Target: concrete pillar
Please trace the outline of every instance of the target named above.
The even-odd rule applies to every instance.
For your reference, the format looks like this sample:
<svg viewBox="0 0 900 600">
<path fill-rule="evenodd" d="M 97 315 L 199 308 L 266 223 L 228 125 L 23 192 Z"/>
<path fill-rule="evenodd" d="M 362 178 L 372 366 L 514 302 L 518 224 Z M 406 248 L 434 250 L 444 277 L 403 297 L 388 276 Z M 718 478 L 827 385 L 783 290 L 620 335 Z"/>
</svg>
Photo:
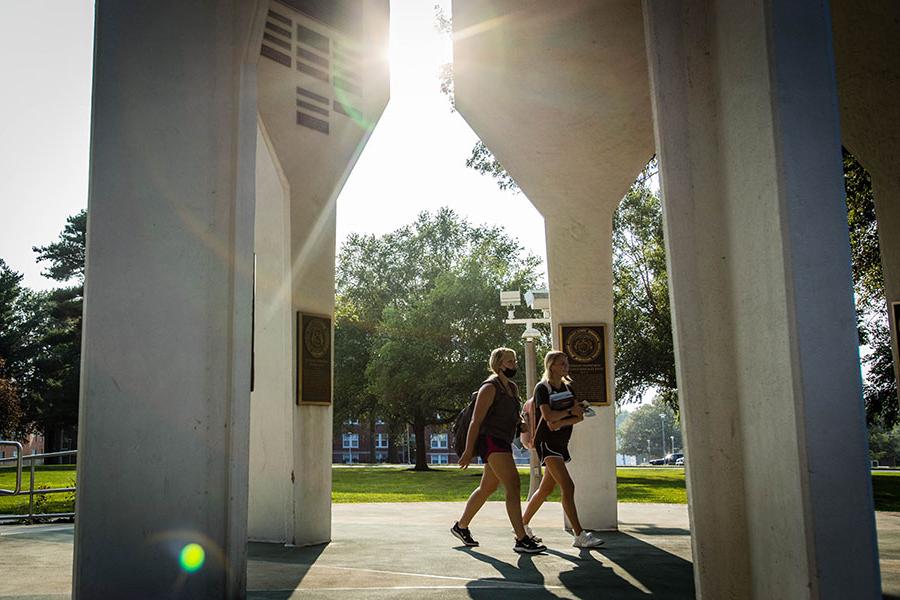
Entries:
<svg viewBox="0 0 900 600">
<path fill-rule="evenodd" d="M 205 3 L 158 1 L 98 2 L 96 8 L 90 188 L 79 438 L 79 462 L 74 561 L 73 596 L 81 599 L 151 597 L 240 598 L 245 592 L 250 362 L 251 275 L 253 243 L 256 88 L 255 66 L 262 25 L 257 3 L 252 0 Z M 202 545 L 206 559 L 195 573 L 179 565 L 180 553 L 188 542 Z"/>
<path fill-rule="evenodd" d="M 645 0 L 643 4 L 658 154 L 660 161 L 679 394 L 688 465 L 687 476 L 698 598 L 878 598 L 880 585 L 855 329 L 829 12 L 819 3 L 719 3 L 712 1 Z"/>
<path fill-rule="evenodd" d="M 605 323 L 607 327 L 607 370 L 611 377 L 614 370 L 612 338 L 613 308 L 611 245 L 611 215 L 653 153 L 653 143 L 641 6 L 629 0 L 562 0 L 553 3 L 536 0 L 453 0 L 455 106 L 545 218 L 554 337 L 560 323 Z M 575 427 L 570 448 L 574 460 L 568 465 L 576 484 L 576 500 L 583 527 L 591 529 L 616 529 L 616 501 L 614 407 L 596 407 L 598 415 Z"/>
<path fill-rule="evenodd" d="M 248 534 L 250 540 L 282 542 L 288 539 L 288 529 L 293 517 L 291 473 L 293 466 L 293 430 L 290 426 L 293 411 L 292 362 L 291 262 L 290 257 L 290 190 L 264 127 L 260 121 L 257 142 L 255 244 L 254 383 L 251 395 L 251 439 L 249 480 L 250 484 Z"/>
<path fill-rule="evenodd" d="M 831 0 L 832 22 L 843 144 L 867 170 L 872 178 L 885 283 L 886 303 L 891 329 L 895 375 L 900 382 L 900 356 L 898 352 L 897 325 L 892 305 L 900 300 L 900 170 L 897 165 L 897 157 L 900 152 L 900 104 L 896 101 L 900 92 L 900 65 L 896 59 L 900 51 L 900 4 L 892 0 L 873 0 L 863 3 L 846 0 Z"/>
<path fill-rule="evenodd" d="M 387 0 L 342 0 L 328 3 L 285 1 L 269 3 L 259 74 L 259 115 L 268 138 L 273 162 L 281 168 L 289 200 L 285 215 L 287 231 L 273 221 L 269 235 L 284 236 L 290 268 L 284 282 L 292 320 L 288 335 L 292 341 L 289 369 L 281 370 L 279 388 L 287 383 L 291 391 L 290 415 L 271 430 L 254 432 L 269 439 L 253 439 L 250 453 L 256 463 L 278 462 L 277 477 L 290 477 L 289 512 L 283 541 L 297 545 L 317 544 L 331 540 L 332 409 L 330 404 L 297 404 L 297 313 L 320 315 L 333 319 L 337 197 L 384 109 L 389 98 L 389 80 L 386 61 L 389 7 Z M 262 501 L 252 509 L 253 532 L 276 532 L 283 522 L 283 512 L 266 512 Z M 282 493 L 281 480 L 270 480 L 275 488 L 250 491 L 252 495 L 271 496 Z M 289 468 L 281 468 L 281 447 L 290 447 Z M 285 332 L 275 330 L 267 334 L 279 339 L 265 343 L 279 344 Z"/>
<path fill-rule="evenodd" d="M 549 283 L 551 292 L 553 348 L 560 349 L 559 324 L 606 323 L 606 363 L 609 397 L 614 399 L 613 359 L 612 209 L 592 208 L 579 211 L 577 219 L 566 213 L 552 213 L 545 216 Z M 613 403 L 608 406 L 595 406 L 596 416 L 588 418 L 574 428 L 569 448 L 573 459 L 567 466 L 576 485 L 575 498 L 581 524 L 587 530 L 615 530 L 617 526 L 615 407 Z"/>
<path fill-rule="evenodd" d="M 872 174 L 872 180 L 882 264 L 884 278 L 886 306 L 891 334 L 895 379 L 900 383 L 900 348 L 898 314 L 900 308 L 894 305 L 900 303 L 900 172 L 895 166 L 892 173 L 888 168 L 883 175 L 878 172 Z"/>
</svg>

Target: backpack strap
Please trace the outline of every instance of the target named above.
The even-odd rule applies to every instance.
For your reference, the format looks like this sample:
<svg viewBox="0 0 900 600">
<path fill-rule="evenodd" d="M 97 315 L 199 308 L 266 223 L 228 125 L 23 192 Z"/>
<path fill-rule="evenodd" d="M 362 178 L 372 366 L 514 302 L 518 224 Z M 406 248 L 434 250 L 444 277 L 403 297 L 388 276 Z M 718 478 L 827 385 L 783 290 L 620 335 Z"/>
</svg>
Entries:
<svg viewBox="0 0 900 600">
<path fill-rule="evenodd" d="M 535 436 L 540 426 L 540 422 L 544 419 L 540 410 L 536 405 L 535 409 L 539 414 L 538 421 L 535 427 Z M 542 380 L 541 382 L 546 388 L 548 392 L 548 402 L 549 400 L 549 396 L 552 392 L 552 389 L 548 381 Z M 549 424 L 548 429 L 549 431 Z"/>
</svg>

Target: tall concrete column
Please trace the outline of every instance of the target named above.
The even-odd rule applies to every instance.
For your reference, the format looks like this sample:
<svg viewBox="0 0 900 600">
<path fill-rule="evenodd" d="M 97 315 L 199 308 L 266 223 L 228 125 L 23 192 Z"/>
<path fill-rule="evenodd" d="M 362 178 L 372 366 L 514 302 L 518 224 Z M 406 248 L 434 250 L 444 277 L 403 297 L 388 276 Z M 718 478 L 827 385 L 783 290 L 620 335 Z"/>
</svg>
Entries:
<svg viewBox="0 0 900 600">
<path fill-rule="evenodd" d="M 326 3 L 285 0 L 269 2 L 259 70 L 259 116 L 269 144 L 269 160 L 280 169 L 279 183 L 287 197 L 286 210 L 268 225 L 266 237 L 278 238 L 287 252 L 288 267 L 277 302 L 289 306 L 292 321 L 288 330 L 262 332 L 258 343 L 274 346 L 290 341 L 288 360 L 278 362 L 277 387 L 290 389 L 287 412 L 282 404 L 273 404 L 266 421 L 276 414 L 285 417 L 266 431 L 255 429 L 250 453 L 254 464 L 271 464 L 274 468 L 264 488 L 250 492 L 261 501 L 251 503 L 252 535 L 303 546 L 325 542 L 331 539 L 332 398 L 301 399 L 298 384 L 298 353 L 303 341 L 298 332 L 299 313 L 333 318 L 335 299 L 335 258 L 337 198 L 383 111 L 389 98 L 389 79 L 385 57 L 388 43 L 389 5 L 386 0 L 336 0 Z M 288 485 L 287 514 L 278 496 Z M 272 536 L 284 526 L 285 535 L 280 540 Z M 327 346 L 333 363 L 333 343 Z M 290 448 L 286 458 L 281 452 L 284 447 Z M 279 510 L 267 511 L 267 506 L 277 506 Z"/>
<path fill-rule="evenodd" d="M 577 218 L 567 213 L 552 213 L 545 216 L 548 270 L 552 307 L 553 348 L 560 349 L 559 324 L 606 323 L 606 363 L 609 397 L 614 399 L 613 362 L 612 209 L 594 206 L 578 212 Z M 596 416 L 588 418 L 574 428 L 569 448 L 573 460 L 567 465 L 576 486 L 575 498 L 580 522 L 586 530 L 617 530 L 615 404 L 595 406 Z"/>
<path fill-rule="evenodd" d="M 876 215 L 884 280 L 886 305 L 891 335 L 895 380 L 900 382 L 900 341 L 898 337 L 899 325 L 897 319 L 900 308 L 894 308 L 895 304 L 900 303 L 900 169 L 894 167 L 892 173 L 889 167 L 883 175 L 877 172 L 872 174 L 873 191 L 876 208 Z"/>
<path fill-rule="evenodd" d="M 644 0 L 644 12 L 657 146 L 660 162 L 679 394 L 688 465 L 687 476 L 698 597 L 704 598 L 877 598 L 880 586 L 853 306 L 829 11 L 819 2 L 730 3 L 709 1 Z"/>
<path fill-rule="evenodd" d="M 629 0 L 561 0 L 552 3 L 535 0 L 453 0 L 455 106 L 545 218 L 554 337 L 560 323 L 605 323 L 607 327 L 607 373 L 613 377 L 612 323 L 611 215 L 653 153 L 653 144 L 641 5 Z M 616 529 L 615 448 L 614 408 L 597 406 L 598 414 L 575 427 L 570 448 L 574 459 L 569 467 L 574 479 L 580 519 L 587 529 Z"/>
<path fill-rule="evenodd" d="M 154 0 L 123 3 L 99 1 L 96 10 L 90 187 L 79 437 L 79 461 L 73 592 L 75 598 L 240 598 L 245 592 L 250 359 L 251 277 L 253 244 L 256 89 L 255 67 L 263 23 L 257 1 L 243 0 L 204 3 Z M 180 552 L 189 543 L 201 544 L 206 556 L 202 566 L 179 564 Z"/>
<path fill-rule="evenodd" d="M 900 169 L 896 160 L 900 149 L 900 104 L 896 101 L 900 92 L 900 65 L 895 57 L 900 53 L 900 4 L 891 0 L 871 0 L 862 4 L 851 0 L 832 0 L 831 7 L 843 144 L 867 170 L 872 179 L 885 284 L 886 304 L 891 330 L 895 377 L 900 381 L 900 355 L 898 351 L 897 326 L 892 304 L 900 300 Z"/>
<path fill-rule="evenodd" d="M 251 431 L 248 536 L 253 541 L 283 542 L 287 540 L 293 516 L 292 488 L 293 448 L 292 407 L 294 403 L 292 381 L 292 339 L 290 221 L 290 187 L 278 161 L 268 134 L 260 120 L 257 143 L 255 244 L 254 372 L 250 419 Z"/>
</svg>

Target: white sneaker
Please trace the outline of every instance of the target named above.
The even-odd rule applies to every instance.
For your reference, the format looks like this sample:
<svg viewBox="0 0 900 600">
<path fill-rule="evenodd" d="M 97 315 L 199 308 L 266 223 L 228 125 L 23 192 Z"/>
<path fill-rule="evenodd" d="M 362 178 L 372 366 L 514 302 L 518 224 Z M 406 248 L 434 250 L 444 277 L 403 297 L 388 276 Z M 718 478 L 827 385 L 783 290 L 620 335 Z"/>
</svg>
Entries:
<svg viewBox="0 0 900 600">
<path fill-rule="evenodd" d="M 542 542 L 542 538 L 535 536 L 532 530 L 528 525 L 523 525 L 527 536 L 535 541 L 535 542 L 540 544 Z M 515 530 L 512 530 L 512 531 L 515 536 Z"/>
<path fill-rule="evenodd" d="M 576 536 L 573 542 L 573 547 L 584 548 L 595 548 L 603 545 L 604 541 L 590 532 L 583 530 L 580 534 Z"/>
</svg>

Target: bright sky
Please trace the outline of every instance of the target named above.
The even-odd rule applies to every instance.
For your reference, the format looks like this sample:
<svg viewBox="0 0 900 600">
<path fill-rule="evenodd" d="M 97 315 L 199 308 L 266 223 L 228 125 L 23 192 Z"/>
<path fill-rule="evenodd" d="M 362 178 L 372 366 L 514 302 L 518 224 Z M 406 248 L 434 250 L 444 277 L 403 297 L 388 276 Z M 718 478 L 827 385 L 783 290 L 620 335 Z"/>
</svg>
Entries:
<svg viewBox="0 0 900 600">
<path fill-rule="evenodd" d="M 87 188 L 93 23 L 93 0 L 3 0 L 0 4 L 0 72 L 4 74 L 5 93 L 0 96 L 0 114 L 4 115 L 3 134 L 0 138 L 0 257 L 24 276 L 24 285 L 41 290 L 56 284 L 42 276 L 30 247 L 55 241 L 67 218 L 87 205 Z M 524 196 L 500 191 L 492 180 L 464 166 L 477 138 L 459 114 L 451 112 L 448 100 L 439 92 L 438 69 L 451 55 L 451 41 L 434 29 L 433 2 L 424 0 L 392 0 L 391 47 L 392 99 L 338 200 L 338 244 L 351 232 L 385 233 L 411 221 L 419 211 L 449 206 L 474 223 L 501 224 L 530 251 L 545 258 L 543 219 Z M 35 43 L 34 32 L 40 30 L 42 43 Z M 449 15 L 449 0 L 441 0 L 445 12 Z"/>
</svg>

